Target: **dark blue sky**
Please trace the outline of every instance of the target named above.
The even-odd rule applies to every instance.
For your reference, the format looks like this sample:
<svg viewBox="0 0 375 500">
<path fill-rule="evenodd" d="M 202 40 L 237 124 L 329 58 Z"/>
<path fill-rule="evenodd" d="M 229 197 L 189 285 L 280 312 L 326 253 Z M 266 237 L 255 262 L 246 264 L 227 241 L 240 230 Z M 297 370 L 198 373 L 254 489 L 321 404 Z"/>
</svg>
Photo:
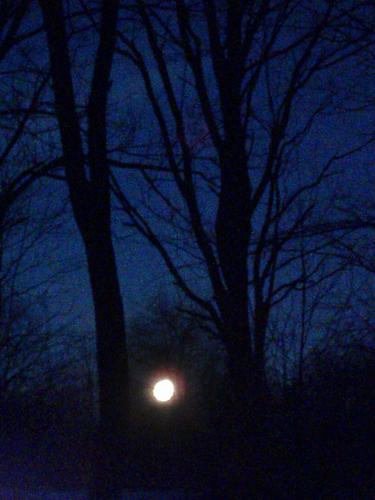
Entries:
<svg viewBox="0 0 375 500">
<path fill-rule="evenodd" d="M 47 285 L 51 308 L 64 313 L 64 317 L 77 318 L 76 325 L 93 328 L 93 316 L 90 291 L 85 267 L 83 246 L 68 209 L 65 219 L 67 223 L 35 249 L 33 259 L 42 261 L 40 267 L 27 277 L 25 281 L 42 280 L 51 273 L 72 267 L 80 267 L 60 276 L 54 285 Z M 349 63 L 343 67 L 340 74 L 332 75 L 332 82 L 342 97 L 332 115 L 320 117 L 294 160 L 299 162 L 301 172 L 306 175 L 332 154 L 352 147 L 367 134 L 373 134 L 375 129 L 373 108 L 361 113 L 342 114 L 342 106 L 349 107 L 358 103 L 357 93 L 367 93 L 368 82 L 354 80 L 358 70 Z M 128 317 L 142 312 L 150 297 L 161 292 L 174 295 L 170 277 L 156 252 L 149 245 L 126 229 L 124 238 L 120 224 L 115 223 L 115 232 L 119 237 L 116 242 L 118 265 L 124 299 L 125 313 Z M 113 71 L 110 108 L 110 118 L 121 124 L 120 140 L 126 144 L 128 134 L 133 144 L 146 143 L 151 139 L 157 138 L 154 119 L 146 100 L 139 74 L 118 56 Z M 373 199 L 372 188 L 375 184 L 375 173 L 373 161 L 375 151 L 372 146 L 365 151 L 341 162 L 340 175 L 332 178 L 322 192 L 324 199 L 332 194 L 352 197 L 354 202 Z M 79 61 L 81 70 L 74 81 L 80 101 L 84 103 L 87 97 L 87 78 L 92 68 L 92 39 L 84 39 L 72 51 L 74 61 Z M 67 198 L 67 192 L 62 182 L 50 180 L 41 198 L 35 200 L 33 210 L 44 211 L 46 206 L 57 205 Z M 307 95 L 302 95 L 298 111 L 294 117 L 296 128 L 304 121 L 315 101 L 315 94 L 311 89 Z M 122 173 L 121 178 L 128 196 L 138 198 L 140 190 L 133 174 Z M 175 83 L 180 81 L 179 77 L 186 74 L 184 66 L 173 60 L 169 67 L 174 74 Z M 261 114 L 265 96 L 261 88 L 258 92 L 257 105 Z M 34 59 L 42 68 L 45 64 L 42 42 L 41 51 Z M 206 198 L 206 216 L 215 211 L 215 205 Z M 118 136 L 109 136 L 109 143 L 117 145 Z M 154 68 L 157 93 L 162 94 L 162 88 L 156 80 L 157 76 Z M 326 208 L 321 205 L 322 214 Z M 192 130 L 193 136 L 199 131 Z M 192 97 L 187 91 L 188 100 Z M 316 89 L 320 82 L 316 81 Z M 297 182 L 296 176 L 292 183 Z M 135 130 L 130 134 L 129 129 Z"/>
</svg>

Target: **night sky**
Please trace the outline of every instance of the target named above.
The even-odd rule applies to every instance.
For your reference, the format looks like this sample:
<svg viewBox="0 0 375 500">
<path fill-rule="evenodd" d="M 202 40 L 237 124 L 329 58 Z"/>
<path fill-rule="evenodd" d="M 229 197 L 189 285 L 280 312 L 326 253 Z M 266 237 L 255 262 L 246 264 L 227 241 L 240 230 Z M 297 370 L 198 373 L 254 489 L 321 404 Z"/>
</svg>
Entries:
<svg viewBox="0 0 375 500">
<path fill-rule="evenodd" d="M 42 244 L 36 247 L 31 258 L 37 260 L 42 255 L 41 265 L 25 278 L 25 282 L 43 280 L 51 273 L 65 269 L 74 269 L 59 277 L 55 285 L 47 287 L 51 310 L 64 311 L 63 323 L 70 317 L 78 325 L 93 328 L 93 315 L 87 273 L 84 267 L 84 251 L 67 202 L 67 192 L 62 181 L 44 181 L 39 195 L 31 200 L 33 212 L 45 212 L 47 207 L 65 205 L 64 224 L 53 234 L 44 238 Z M 332 154 L 354 147 L 367 136 L 371 136 L 375 127 L 372 106 L 360 112 L 343 113 L 342 105 L 355 107 L 363 95 L 356 96 L 354 92 L 361 90 L 366 94 L 369 86 L 367 81 L 361 81 L 358 89 L 358 69 L 348 62 L 339 75 L 333 75 L 333 84 L 342 97 L 334 108 L 319 119 L 298 151 L 298 160 L 302 175 L 306 176 Z M 116 236 L 116 250 L 126 316 L 131 317 L 140 313 L 149 299 L 161 292 L 174 297 L 176 292 L 171 283 L 171 279 L 156 251 L 135 232 L 121 226 L 124 217 L 114 211 L 114 228 Z M 142 82 L 136 70 L 120 56 L 116 57 L 112 75 L 112 85 L 110 97 L 109 118 L 120 131 L 120 135 L 109 136 L 110 145 L 118 146 L 118 142 L 126 144 L 129 137 L 132 150 L 142 154 L 141 146 L 157 136 L 154 118 L 145 98 Z M 364 150 L 338 164 L 340 173 L 326 182 L 320 189 L 328 207 L 332 202 L 332 194 L 336 201 L 350 197 L 354 203 L 359 200 L 369 202 L 373 199 L 372 188 L 375 184 L 375 172 L 373 167 L 374 147 L 371 145 Z M 85 102 L 87 88 L 85 84 L 91 73 L 91 59 L 94 46 L 91 39 L 83 38 L 73 52 L 73 60 L 81 64 L 75 82 L 80 102 Z M 143 187 L 136 173 L 116 171 L 117 175 L 130 199 L 140 199 Z M 310 108 L 314 103 L 314 93 L 302 97 L 294 119 L 296 128 L 308 117 Z M 174 75 L 176 86 L 186 73 L 185 65 L 175 61 L 170 66 Z M 33 52 L 31 56 L 38 67 L 45 67 L 44 55 Z M 214 199 L 201 200 L 206 204 L 205 214 L 215 213 Z M 265 96 L 259 88 L 259 108 L 261 113 Z M 184 90 L 187 100 L 192 97 L 189 88 Z M 327 208 L 323 203 L 320 210 L 322 218 Z M 199 132 L 195 128 L 191 130 L 193 136 Z M 161 87 L 156 81 L 156 87 L 161 94 Z M 52 96 L 48 91 L 46 95 L 47 101 Z M 200 287 L 205 287 L 204 281 L 199 281 Z M 297 178 L 288 182 L 299 182 Z M 46 150 L 42 144 L 41 151 Z M 39 148 L 37 139 L 35 145 Z"/>
<path fill-rule="evenodd" d="M 332 155 L 352 148 L 371 137 L 375 129 L 373 104 L 371 100 L 372 82 L 371 71 L 352 60 L 341 65 L 340 69 L 330 71 L 327 77 L 318 77 L 307 91 L 301 93 L 294 112 L 292 130 L 298 128 L 305 122 L 319 97 L 320 85 L 330 85 L 335 97 L 333 105 L 317 119 L 303 143 L 293 154 L 298 169 L 288 178 L 286 189 L 291 189 L 313 172 Z M 66 189 L 62 181 L 44 180 L 35 186 L 37 197 L 30 197 L 31 212 L 46 214 L 49 208 L 65 206 L 64 223 L 32 250 L 28 258 L 41 264 L 21 278 L 21 288 L 39 281 L 43 282 L 49 275 L 68 270 L 65 276 L 60 274 L 54 285 L 43 285 L 35 294 L 43 290 L 50 308 L 64 313 L 58 321 L 69 322 L 71 318 L 77 326 L 93 329 L 93 313 L 82 244 L 70 212 Z M 110 132 L 108 139 L 110 148 L 125 147 L 125 154 L 113 155 L 114 158 L 126 158 L 128 152 L 140 154 L 161 153 L 156 122 L 146 98 L 141 78 L 136 69 L 118 53 L 113 66 L 108 118 L 116 133 Z M 133 231 L 122 227 L 125 218 L 115 210 L 113 219 L 118 265 L 126 316 L 129 318 L 140 313 L 150 297 L 162 293 L 174 297 L 176 293 L 164 264 L 154 249 Z M 315 222 L 322 220 L 327 208 L 335 204 L 358 202 L 371 203 L 375 184 L 374 147 L 370 144 L 366 149 L 338 163 L 339 174 L 329 179 L 319 190 L 321 199 L 316 210 Z M 71 43 L 71 55 L 74 66 L 74 83 L 79 107 L 86 102 L 96 41 L 91 34 L 83 34 Z M 40 157 L 49 157 L 59 153 L 58 136 L 53 129 L 55 122 L 45 117 L 32 120 L 30 127 L 32 136 L 21 143 L 15 155 L 32 153 Z M 47 66 L 47 53 L 44 39 L 41 35 L 26 43 L 21 52 L 16 48 L 5 69 L 20 61 L 27 66 L 23 76 L 16 84 L 18 91 L 25 94 L 31 83 L 29 69 L 45 70 Z M 186 84 L 190 77 L 183 61 L 171 53 L 169 69 L 173 75 L 172 81 L 186 105 L 186 115 L 191 114 L 191 136 L 198 139 L 205 131 L 194 108 L 196 96 L 190 84 Z M 145 186 L 137 173 L 117 170 L 116 174 L 125 192 L 136 205 L 142 207 Z M 135 38 L 150 66 L 157 95 L 163 100 L 163 89 L 144 36 L 140 31 Z M 256 91 L 255 105 L 258 116 L 267 118 L 266 94 L 262 80 Z M 258 125 L 251 125 L 256 136 L 255 153 L 249 164 L 256 167 L 252 175 L 256 178 L 257 155 L 261 155 L 264 136 Z M 206 193 L 201 198 L 204 215 L 209 223 L 216 210 L 215 199 Z M 199 290 L 210 294 L 205 278 L 196 268 L 186 273 Z M 41 23 L 37 9 L 30 14 L 25 30 Z M 49 86 L 43 94 L 44 108 L 50 110 L 51 92 Z M 180 253 L 181 262 L 188 266 L 193 263 L 186 254 Z M 47 141 L 38 131 L 51 126 Z M 278 43 L 282 46 L 292 34 L 282 34 Z M 177 199 L 172 185 L 165 190 L 173 199 Z M 211 69 L 208 65 L 205 69 L 208 80 L 212 79 Z M 159 229 L 170 237 L 169 229 L 159 224 Z M 4 90 L 11 87 L 11 79 L 3 82 Z M 282 86 L 285 75 L 281 70 L 278 83 Z M 163 210 L 160 201 L 156 201 L 155 210 Z M 261 209 L 255 216 L 254 221 L 263 217 Z M 357 110 L 363 102 L 371 103 L 365 108 Z M 216 90 L 212 84 L 210 91 L 214 97 Z M 350 113 L 344 112 L 349 108 L 354 110 Z"/>
<path fill-rule="evenodd" d="M 5 448 L 16 471 L 22 445 L 29 455 L 22 467 L 38 471 L 39 447 L 43 474 L 55 461 L 62 480 L 66 472 L 59 456 L 68 451 L 67 484 L 79 475 L 80 487 L 120 489 L 182 486 L 188 491 L 207 488 L 209 498 L 251 498 L 248 491 L 267 493 L 256 498 L 284 498 L 273 493 L 292 492 L 287 498 L 337 498 L 358 498 L 347 485 L 354 478 L 360 484 L 372 460 L 367 445 L 373 427 L 372 376 L 374 369 L 374 321 L 375 163 L 374 39 L 372 2 L 287 0 L 266 2 L 186 1 L 191 11 L 181 20 L 183 1 L 123 3 L 117 25 L 106 18 L 109 2 L 64 1 L 77 121 L 58 104 L 71 102 L 57 78 L 69 83 L 69 75 L 57 70 L 54 54 L 66 55 L 64 39 L 53 16 L 56 0 L 33 1 L 21 29 L 21 41 L 2 61 L 3 25 L 3 2 L 0 9 L 0 195 L 26 166 L 70 156 L 74 160 L 38 178 L 7 213 L 11 231 L 0 230 L 0 417 L 0 446 Z M 100 87 L 96 102 L 108 92 L 108 106 L 97 116 L 90 100 L 100 32 L 100 4 L 108 23 L 106 32 L 118 36 L 109 87 Z M 160 377 L 176 382 L 176 397 L 163 407 L 151 399 L 152 385 Z M 90 142 L 93 122 L 99 131 L 107 108 L 107 144 L 96 149 Z M 112 228 L 107 232 L 106 206 L 107 178 L 95 162 L 99 159 L 112 183 Z M 69 198 L 66 174 L 84 174 L 71 184 L 83 199 Z M 217 39 L 210 29 L 211 6 L 218 7 Z M 121 291 L 120 298 L 111 258 L 111 237 L 114 245 Z M 35 94 L 23 132 L 12 138 Z M 323 489 L 326 473 L 333 485 L 338 477 L 343 489 Z M 151 241 L 156 234 L 160 252 L 135 228 L 136 220 Z M 355 33 L 366 33 L 354 41 L 361 49 L 346 57 Z M 173 277 L 161 255 L 163 249 L 177 271 Z M 0 458 L 0 494 L 7 481 Z M 203 100 L 195 64 L 202 70 Z M 2 156 L 14 139 L 16 145 L 2 163 Z M 9 404 L 5 397 L 7 377 L 11 377 Z M 249 52 L 244 41 L 254 27 Z M 334 47 L 346 54 L 336 62 Z M 80 138 L 73 149 L 65 140 Z M 99 10 L 82 14 L 83 6 Z M 233 494 L 247 487 L 246 496 Z M 242 46 L 243 61 L 234 42 Z M 13 361 L 16 384 L 12 392 Z M 36 351 L 35 363 L 27 364 Z"/>
</svg>

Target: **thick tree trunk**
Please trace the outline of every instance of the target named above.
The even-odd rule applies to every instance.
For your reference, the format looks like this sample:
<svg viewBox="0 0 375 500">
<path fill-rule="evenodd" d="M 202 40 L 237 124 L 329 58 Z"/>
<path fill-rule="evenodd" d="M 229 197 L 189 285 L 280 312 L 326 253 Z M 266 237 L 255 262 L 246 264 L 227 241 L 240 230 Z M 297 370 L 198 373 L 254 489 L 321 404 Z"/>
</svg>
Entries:
<svg viewBox="0 0 375 500">
<path fill-rule="evenodd" d="M 98 49 L 96 55 L 88 109 L 88 162 L 85 157 L 75 100 L 73 82 L 63 8 L 61 0 L 39 0 L 43 15 L 48 44 L 55 103 L 61 138 L 67 180 L 73 212 L 84 242 L 95 311 L 100 422 L 98 439 L 96 445 L 91 493 L 91 498 L 98 500 L 113 500 L 119 498 L 121 488 L 119 470 L 125 444 L 125 432 L 127 427 L 128 391 L 128 371 L 123 308 L 111 232 L 111 207 L 107 150 L 106 112 L 109 83 L 116 38 L 116 29 L 119 5 L 118 0 L 106 0 L 102 2 L 102 14 Z M 86 173 L 87 163 L 89 168 L 89 178 Z"/>
<path fill-rule="evenodd" d="M 90 236 L 86 241 L 86 251 L 94 305 L 96 325 L 97 362 L 99 389 L 99 406 L 100 416 L 99 441 L 95 451 L 93 484 L 91 486 L 93 490 L 92 498 L 99 499 L 106 499 L 117 498 L 123 485 L 121 483 L 121 465 L 125 456 L 128 402 L 128 375 L 127 352 L 124 333 L 125 329 L 121 295 L 117 274 L 115 258 L 109 228 L 104 228 L 100 233 L 100 238 Z"/>
<path fill-rule="evenodd" d="M 239 119 L 240 113 L 235 116 L 227 109 L 227 127 L 228 139 L 223 149 L 221 169 L 221 190 L 216 225 L 216 235 L 219 260 L 225 283 L 225 293 L 220 297 L 219 306 L 223 322 L 224 342 L 228 358 L 228 373 L 230 381 L 230 407 L 227 411 L 226 435 L 222 437 L 228 442 L 228 458 L 227 481 L 225 481 L 226 496 L 236 498 L 249 498 L 252 479 L 252 430 L 251 425 L 253 380 L 252 382 L 253 352 L 250 335 L 248 293 L 248 248 L 251 229 L 250 218 L 250 197 L 251 193 Z"/>
<path fill-rule="evenodd" d="M 267 466 L 268 440 L 266 430 L 267 406 L 267 396 L 265 380 L 265 368 L 264 343 L 258 345 L 256 341 L 253 349 L 248 325 L 243 322 L 244 315 L 239 314 L 238 308 L 233 308 L 228 320 L 229 330 L 225 343 L 228 356 L 228 371 L 230 382 L 230 398 L 226 418 L 225 433 L 223 437 L 228 452 L 229 472 L 227 469 L 228 479 L 225 483 L 226 495 L 238 498 L 247 498 L 258 495 L 263 495 L 267 488 Z M 258 330 L 253 336 L 259 335 L 258 340 L 263 337 Z"/>
</svg>

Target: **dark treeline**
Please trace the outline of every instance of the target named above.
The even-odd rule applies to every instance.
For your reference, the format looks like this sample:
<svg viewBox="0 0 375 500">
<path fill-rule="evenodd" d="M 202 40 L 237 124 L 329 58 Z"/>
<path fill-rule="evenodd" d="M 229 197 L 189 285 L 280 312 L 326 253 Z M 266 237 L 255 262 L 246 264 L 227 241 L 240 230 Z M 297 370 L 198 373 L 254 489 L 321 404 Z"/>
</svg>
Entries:
<svg viewBox="0 0 375 500">
<path fill-rule="evenodd" d="M 202 331 L 189 319 L 183 318 L 172 304 L 151 307 L 151 313 L 136 320 L 129 328 L 130 344 L 131 388 L 130 425 L 126 448 L 123 452 L 121 469 L 129 489 L 154 489 L 159 491 L 186 490 L 192 497 L 202 495 L 218 498 L 230 497 L 225 491 L 239 472 L 237 463 L 230 462 L 231 430 L 228 426 L 228 416 L 231 412 L 232 399 L 225 369 L 225 359 L 220 345 L 202 342 Z M 266 483 L 262 485 L 262 494 L 267 498 L 372 497 L 374 456 L 370 443 L 373 430 L 375 361 L 373 351 L 350 339 L 343 350 L 337 346 L 321 349 L 317 346 L 305 359 L 305 384 L 302 393 L 297 370 L 286 386 L 278 375 L 270 369 L 269 375 L 271 379 L 268 406 L 263 416 L 266 429 L 262 436 L 266 450 L 264 462 L 257 464 Z M 2 466 L 1 479 L 3 485 L 18 485 L 31 490 L 71 491 L 85 488 L 92 474 L 91 461 L 98 415 L 94 408 L 97 396 L 93 379 L 95 375 L 92 352 L 85 352 L 77 341 L 75 349 L 79 359 L 80 373 L 76 368 L 76 355 L 66 367 L 56 366 L 51 376 L 54 386 L 31 385 L 25 393 L 15 392 L 1 403 Z M 154 375 L 162 371 L 182 374 L 187 386 L 174 405 L 162 407 L 152 399 L 150 383 Z M 41 364 L 40 369 L 47 372 L 47 367 Z"/>
<path fill-rule="evenodd" d="M 155 1 L 3 0 L 0 7 L 0 386 L 2 470 L 0 485 L 27 488 L 87 489 L 90 499 L 118 499 L 122 489 L 174 489 L 214 498 L 372 498 L 375 454 L 370 445 L 373 429 L 375 364 L 374 285 L 375 204 L 373 190 L 375 12 L 373 2 L 363 0 Z M 178 391 L 172 403 L 159 405 L 151 398 L 151 385 L 158 375 L 174 378 Z M 79 306 L 90 294 L 92 319 L 79 314 Z M 80 248 L 79 262 L 73 262 L 63 248 Z M 73 285 L 84 272 L 88 289 Z M 137 276 L 137 290 L 130 291 L 129 274 Z M 138 308 L 128 305 L 132 294 Z M 152 292 L 143 284 L 154 281 Z"/>
</svg>

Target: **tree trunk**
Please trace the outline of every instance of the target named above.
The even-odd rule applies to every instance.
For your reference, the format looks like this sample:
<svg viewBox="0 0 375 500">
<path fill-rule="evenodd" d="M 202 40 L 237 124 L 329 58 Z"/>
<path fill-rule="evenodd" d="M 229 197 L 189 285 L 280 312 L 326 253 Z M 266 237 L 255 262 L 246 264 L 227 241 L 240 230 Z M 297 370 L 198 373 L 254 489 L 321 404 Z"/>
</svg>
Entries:
<svg viewBox="0 0 375 500">
<path fill-rule="evenodd" d="M 95 312 L 98 380 L 99 384 L 99 407 L 100 415 L 99 440 L 94 459 L 94 475 L 92 487 L 94 491 L 91 498 L 100 499 L 117 498 L 122 486 L 120 480 L 120 469 L 126 450 L 126 439 L 128 400 L 128 371 L 127 352 L 124 333 L 125 329 L 121 295 L 117 274 L 115 258 L 111 237 L 108 229 L 103 228 L 100 239 L 95 237 L 86 239 L 86 251 Z"/>
<path fill-rule="evenodd" d="M 88 160 L 85 157 L 75 100 L 72 74 L 62 0 L 39 0 L 43 15 L 48 44 L 56 111 L 65 163 L 65 170 L 73 212 L 84 243 L 95 311 L 100 418 L 98 439 L 96 444 L 91 491 L 91 498 L 98 500 L 110 500 L 119 498 L 121 489 L 119 469 L 124 453 L 128 403 L 128 369 L 123 308 L 111 231 L 111 207 L 109 177 L 107 158 L 106 115 L 110 76 L 115 45 L 119 4 L 117 0 L 105 0 L 102 4 L 102 13 L 98 48 L 96 54 L 88 108 Z M 89 168 L 89 178 L 86 172 L 87 163 Z"/>
<path fill-rule="evenodd" d="M 228 453 L 230 466 L 227 472 L 229 480 L 225 482 L 226 494 L 238 498 L 247 498 L 258 495 L 261 497 L 267 490 L 267 466 L 269 447 L 266 429 L 267 411 L 267 395 L 265 379 L 265 367 L 264 344 L 260 339 L 264 339 L 265 323 L 258 324 L 253 336 L 258 339 L 252 347 L 250 332 L 248 325 L 244 325 L 237 308 L 232 310 L 228 321 L 232 334 L 228 333 L 226 341 L 226 348 L 228 355 L 228 371 L 230 382 L 230 390 L 229 407 L 227 411 L 226 433 L 223 437 Z"/>
</svg>

